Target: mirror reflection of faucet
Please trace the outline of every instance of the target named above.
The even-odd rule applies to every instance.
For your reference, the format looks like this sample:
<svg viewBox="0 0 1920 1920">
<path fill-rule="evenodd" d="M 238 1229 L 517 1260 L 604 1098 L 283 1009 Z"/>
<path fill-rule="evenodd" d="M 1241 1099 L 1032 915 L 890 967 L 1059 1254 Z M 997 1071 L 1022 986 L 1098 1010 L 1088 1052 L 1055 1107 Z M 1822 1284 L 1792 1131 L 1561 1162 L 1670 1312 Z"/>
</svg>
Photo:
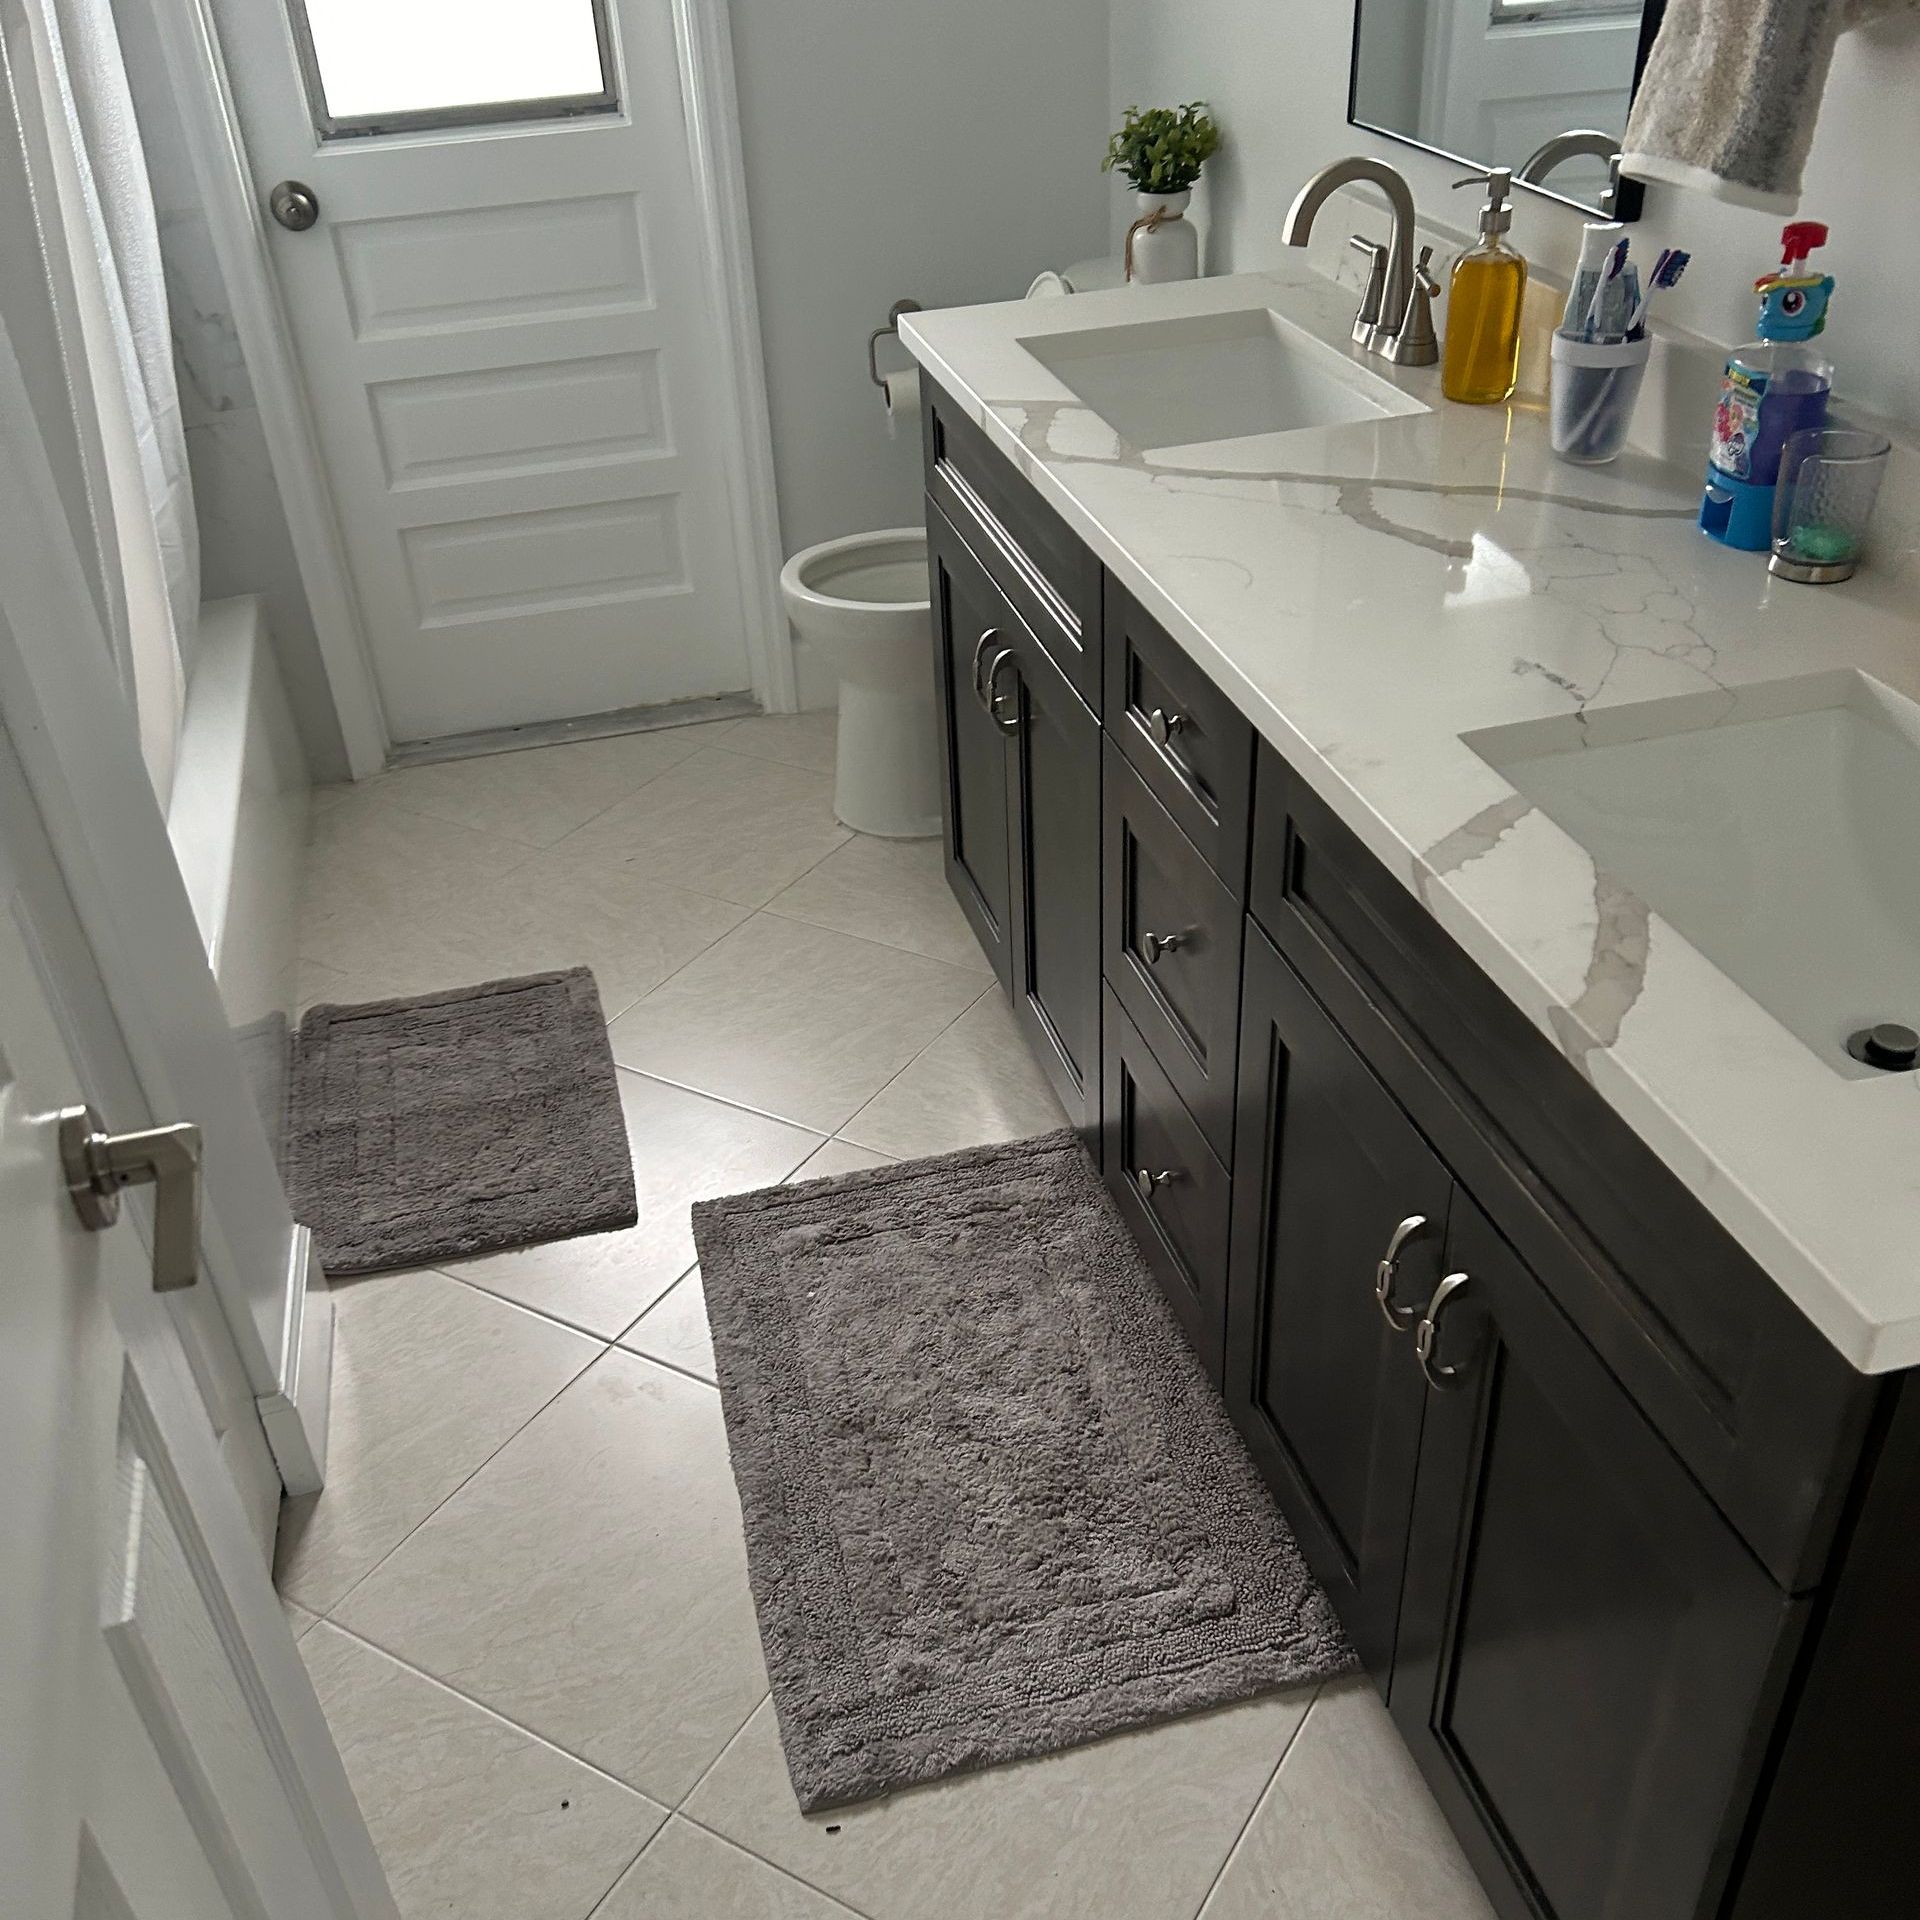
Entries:
<svg viewBox="0 0 1920 1920">
<path fill-rule="evenodd" d="M 1392 216 L 1390 235 L 1384 246 L 1355 235 L 1352 244 L 1373 255 L 1374 267 L 1353 330 L 1354 341 L 1397 366 L 1433 365 L 1439 357 L 1430 301 L 1440 288 L 1428 268 L 1431 248 L 1422 248 L 1417 262 L 1414 256 L 1415 212 L 1411 191 L 1404 177 L 1390 165 L 1363 155 L 1334 161 L 1311 177 L 1299 191 L 1286 216 L 1282 236 L 1288 246 L 1307 246 L 1315 216 L 1330 195 L 1343 186 L 1363 181 L 1378 186 L 1387 198 Z"/>
</svg>

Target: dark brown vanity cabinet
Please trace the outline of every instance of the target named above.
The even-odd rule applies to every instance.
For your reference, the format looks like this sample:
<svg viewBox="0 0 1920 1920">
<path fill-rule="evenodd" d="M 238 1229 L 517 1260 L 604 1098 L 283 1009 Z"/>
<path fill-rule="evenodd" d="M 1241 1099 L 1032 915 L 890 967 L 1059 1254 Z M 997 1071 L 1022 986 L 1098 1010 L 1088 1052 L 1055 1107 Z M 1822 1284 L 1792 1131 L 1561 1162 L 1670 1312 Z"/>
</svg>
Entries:
<svg viewBox="0 0 1920 1920">
<path fill-rule="evenodd" d="M 1384 1691 L 1393 1656 L 1425 1391 L 1409 1350 L 1415 1322 L 1440 1281 L 1453 1183 L 1447 1170 L 1257 926 L 1249 926 L 1241 1033 L 1239 1149 L 1235 1161 L 1226 1397 L 1232 1415 L 1292 1525 L 1313 1570 L 1334 1598 L 1358 1653 Z"/>
<path fill-rule="evenodd" d="M 928 487 L 950 882 L 1007 986 L 1037 1058 L 1101 1157 L 1105 1181 L 1186 1336 L 1206 1366 L 1502 1920 L 1881 1920 L 1920 1912 L 1898 1840 L 1920 1782 L 1920 1386 L 1859 1376 L 1614 1111 L 1228 701 L 1222 692 L 935 387 L 929 390 Z"/>
<path fill-rule="evenodd" d="M 1805 1604 L 1779 1591 L 1473 1201 L 1454 1191 L 1437 1311 L 1416 1333 L 1428 1350 L 1400 1355 L 1425 1386 L 1424 1416 L 1390 1699 L 1392 1715 L 1498 1908 L 1515 1920 L 1686 1920 L 1717 1911 L 1753 1782 L 1802 1626 Z"/>
<path fill-rule="evenodd" d="M 1012 999 L 1014 1012 L 1070 1119 L 1089 1134 L 1099 1123 L 1099 870 L 1101 750 L 1099 722 L 952 524 L 929 503 L 929 560 L 934 617 L 938 724 L 945 744 L 943 826 L 949 883 Z"/>
</svg>

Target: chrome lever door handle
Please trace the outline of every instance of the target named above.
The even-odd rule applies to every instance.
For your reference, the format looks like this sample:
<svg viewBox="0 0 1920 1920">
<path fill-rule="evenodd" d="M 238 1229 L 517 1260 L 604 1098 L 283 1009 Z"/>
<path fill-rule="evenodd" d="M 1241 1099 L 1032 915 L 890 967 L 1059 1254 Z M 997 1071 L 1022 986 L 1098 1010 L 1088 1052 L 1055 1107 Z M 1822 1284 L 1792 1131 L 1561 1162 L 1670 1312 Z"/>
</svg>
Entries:
<svg viewBox="0 0 1920 1920">
<path fill-rule="evenodd" d="M 288 231 L 304 232 L 316 225 L 320 217 L 320 204 L 314 191 L 303 182 L 289 179 L 277 183 L 270 191 L 268 205 L 273 218 Z"/>
<path fill-rule="evenodd" d="M 1420 1319 L 1415 1336 L 1415 1352 L 1422 1372 L 1431 1388 L 1441 1391 L 1455 1390 L 1463 1384 L 1465 1369 L 1459 1365 L 1439 1365 L 1435 1359 L 1440 1319 L 1450 1301 L 1469 1284 L 1470 1276 L 1464 1272 L 1454 1272 L 1441 1280 Z"/>
<path fill-rule="evenodd" d="M 114 1135 L 105 1131 L 95 1110 L 84 1105 L 63 1110 L 58 1117 L 60 1155 L 69 1197 L 84 1228 L 102 1232 L 118 1220 L 121 1190 L 130 1185 L 151 1184 L 154 1188 L 153 1287 L 160 1293 L 193 1286 L 198 1274 L 202 1139 L 198 1125 L 185 1123 Z"/>
<path fill-rule="evenodd" d="M 1403 1218 L 1395 1228 L 1383 1255 L 1376 1265 L 1375 1297 L 1388 1326 L 1397 1333 L 1412 1331 L 1420 1316 L 1417 1308 L 1395 1304 L 1391 1296 L 1398 1260 L 1408 1243 L 1428 1226 L 1426 1215 L 1416 1214 Z"/>
</svg>

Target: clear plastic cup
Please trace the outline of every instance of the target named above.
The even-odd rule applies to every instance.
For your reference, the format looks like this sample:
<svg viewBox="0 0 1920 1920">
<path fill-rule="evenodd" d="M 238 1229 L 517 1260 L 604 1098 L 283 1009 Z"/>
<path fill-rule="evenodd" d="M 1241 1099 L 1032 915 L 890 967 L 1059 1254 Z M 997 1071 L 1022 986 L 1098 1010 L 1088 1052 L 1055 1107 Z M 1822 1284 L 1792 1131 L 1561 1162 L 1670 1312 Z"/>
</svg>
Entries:
<svg viewBox="0 0 1920 1920">
<path fill-rule="evenodd" d="M 1550 431 L 1554 453 L 1574 464 L 1601 464 L 1615 459 L 1623 450 L 1652 344 L 1649 336 L 1615 342 L 1589 342 L 1556 331 L 1551 340 Z"/>
<path fill-rule="evenodd" d="M 1888 440 L 1875 432 L 1837 427 L 1805 430 L 1790 437 L 1783 450 L 1775 496 L 1770 571 L 1780 577 L 1811 584 L 1833 583 L 1850 577 L 1856 569 L 1891 449 Z"/>
</svg>

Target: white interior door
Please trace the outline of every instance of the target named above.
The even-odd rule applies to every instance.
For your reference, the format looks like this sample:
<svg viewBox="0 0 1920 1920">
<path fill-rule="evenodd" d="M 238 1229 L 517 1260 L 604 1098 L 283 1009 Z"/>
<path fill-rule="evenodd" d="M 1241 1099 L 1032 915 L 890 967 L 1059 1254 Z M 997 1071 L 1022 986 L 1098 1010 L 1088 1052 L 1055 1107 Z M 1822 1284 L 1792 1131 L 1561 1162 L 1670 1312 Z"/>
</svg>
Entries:
<svg viewBox="0 0 1920 1920">
<path fill-rule="evenodd" d="M 1558 133 L 1585 127 L 1623 133 L 1628 106 L 1642 10 L 1635 0 L 1442 0 L 1433 17 L 1437 44 L 1426 65 L 1439 97 L 1428 101 L 1424 121 L 1428 138 L 1449 151 L 1517 168 L 1543 141 Z M 1580 156 L 1563 163 L 1544 184 L 1573 199 L 1594 205 L 1608 183 L 1605 160 Z"/>
<path fill-rule="evenodd" d="M 722 343 L 706 268 L 672 0 L 217 0 L 215 11 L 260 202 L 283 180 L 311 188 L 319 218 L 303 232 L 270 223 L 272 249 L 338 509 L 392 735 L 407 740 L 746 690 L 753 682 L 741 583 Z"/>
<path fill-rule="evenodd" d="M 6 1247 L 0 1309 L 0 1786 L 0 1871 L 8 1920 L 388 1920 L 396 1913 L 298 1653 L 204 1421 L 175 1325 L 156 1293 L 139 1208 L 105 1231 L 84 1231 L 65 1191 L 55 1116 L 84 1095 L 42 955 L 65 948 L 77 929 L 45 924 L 66 905 L 43 881 L 53 867 L 8 735 L 0 729 L 0 1240 Z"/>
</svg>

